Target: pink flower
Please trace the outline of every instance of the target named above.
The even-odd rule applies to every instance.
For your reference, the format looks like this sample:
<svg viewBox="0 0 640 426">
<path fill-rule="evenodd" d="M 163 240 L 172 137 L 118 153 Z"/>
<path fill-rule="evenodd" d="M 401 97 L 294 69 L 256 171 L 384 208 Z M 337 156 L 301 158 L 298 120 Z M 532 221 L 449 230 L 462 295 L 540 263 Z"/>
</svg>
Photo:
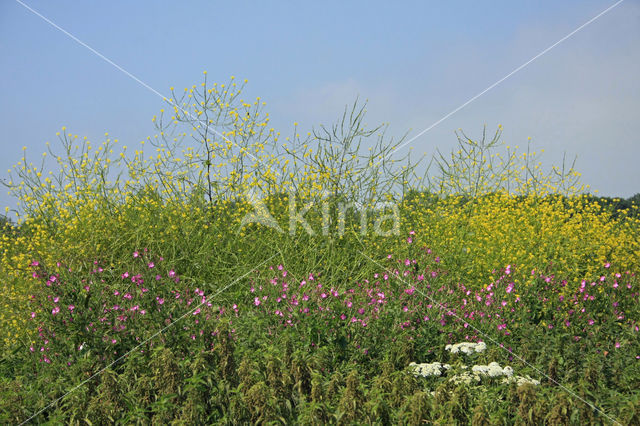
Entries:
<svg viewBox="0 0 640 426">
<path fill-rule="evenodd" d="M 149 268 L 151 269 L 155 267 L 155 264 L 152 262 L 151 261 L 148 265 Z"/>
<path fill-rule="evenodd" d="M 174 270 L 173 269 L 168 272 L 169 277 L 173 277 L 171 278 L 175 277 L 176 274 Z"/>
<path fill-rule="evenodd" d="M 69 305 L 68 307 L 69 311 L 74 312 L 72 311 L 76 308 L 75 307 L 74 305 Z"/>
<path fill-rule="evenodd" d="M 257 296 L 256 298 L 255 296 L 254 301 L 255 306 L 259 306 L 261 303 L 260 299 Z"/>
<path fill-rule="evenodd" d="M 133 257 L 135 258 L 139 257 L 139 253 L 138 251 L 134 251 L 133 253 Z"/>
<path fill-rule="evenodd" d="M 620 348 L 620 343 L 618 342 L 615 343 L 615 348 Z"/>
<path fill-rule="evenodd" d="M 52 311 L 52 315 L 56 315 L 58 312 L 59 314 L 60 308 L 57 306 L 53 308 Z"/>
</svg>

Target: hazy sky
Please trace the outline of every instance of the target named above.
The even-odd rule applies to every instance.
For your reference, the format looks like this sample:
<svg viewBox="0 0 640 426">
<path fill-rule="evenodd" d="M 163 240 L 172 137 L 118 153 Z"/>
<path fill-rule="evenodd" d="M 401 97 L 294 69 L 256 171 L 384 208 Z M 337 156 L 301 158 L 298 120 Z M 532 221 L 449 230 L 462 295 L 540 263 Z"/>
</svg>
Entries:
<svg viewBox="0 0 640 426">
<path fill-rule="evenodd" d="M 390 134 L 401 134 L 410 128 L 412 137 L 615 3 L 611 1 L 571 1 L 331 2 L 176 2 L 85 2 L 28 0 L 24 2 L 161 93 L 168 93 L 169 86 L 185 87 L 200 83 L 205 69 L 211 81 L 226 82 L 231 75 L 250 81 L 245 93 L 265 99 L 275 128 L 287 134 L 295 120 L 304 128 L 333 122 L 356 96 L 369 101 L 367 123 L 390 122 Z M 640 81 L 640 2 L 627 0 L 411 143 L 416 153 L 450 150 L 456 144 L 454 130 L 461 128 L 472 137 L 479 136 L 485 123 L 491 132 L 502 123 L 505 142 L 523 147 L 530 136 L 535 149 L 546 149 L 542 159 L 547 166 L 560 162 L 563 152 L 578 157 L 577 166 L 585 182 L 604 195 L 628 197 L 640 191 Z M 71 131 L 99 143 L 106 131 L 130 146 L 153 134 L 151 117 L 164 107 L 162 99 L 16 2 L 5 0 L 0 3 L 0 178 L 7 178 L 7 169 L 20 159 L 22 145 L 36 159 L 63 124 Z M 1 187 L 0 205 L 15 205 Z"/>
</svg>

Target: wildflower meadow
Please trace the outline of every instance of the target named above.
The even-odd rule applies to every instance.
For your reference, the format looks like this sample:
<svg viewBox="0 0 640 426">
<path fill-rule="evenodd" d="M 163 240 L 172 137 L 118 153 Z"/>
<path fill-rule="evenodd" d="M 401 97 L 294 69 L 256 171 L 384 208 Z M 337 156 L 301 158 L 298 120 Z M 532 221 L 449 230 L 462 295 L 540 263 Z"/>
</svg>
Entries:
<svg viewBox="0 0 640 426">
<path fill-rule="evenodd" d="M 0 223 L 0 423 L 267 424 L 640 424 L 640 214 L 634 201 L 594 198 L 570 163 L 548 166 L 529 140 L 524 149 L 504 145 L 501 127 L 473 138 L 458 130 L 458 148 L 417 159 L 398 150 L 403 141 L 387 137 L 384 127 L 365 127 L 365 105 L 356 103 L 344 109 L 335 123 L 305 131 L 295 124 L 292 134 L 283 135 L 271 126 L 266 102 L 242 96 L 246 81 L 209 82 L 205 72 L 203 82 L 183 90 L 173 88 L 164 108 L 152 120 L 154 134 L 133 147 L 108 135 L 97 144 L 63 127 L 42 157 L 26 151 L 9 172 L 8 188 L 20 205 Z"/>
</svg>

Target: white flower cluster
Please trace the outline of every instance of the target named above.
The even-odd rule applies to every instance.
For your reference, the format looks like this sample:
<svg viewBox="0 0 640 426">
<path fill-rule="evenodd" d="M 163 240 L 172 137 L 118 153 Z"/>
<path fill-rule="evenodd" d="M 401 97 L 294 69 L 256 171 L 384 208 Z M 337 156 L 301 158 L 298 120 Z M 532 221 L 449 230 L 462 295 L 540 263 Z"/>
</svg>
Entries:
<svg viewBox="0 0 640 426">
<path fill-rule="evenodd" d="M 513 376 L 507 377 L 502 380 L 502 383 L 513 383 L 513 382 L 517 383 L 517 386 L 521 386 L 521 385 L 529 383 L 537 386 L 538 385 L 540 384 L 540 381 L 533 379 L 529 376 L 527 375 L 526 377 L 520 376 Z"/>
<path fill-rule="evenodd" d="M 445 350 L 449 351 L 454 354 L 460 352 L 467 354 L 480 353 L 484 351 L 487 347 L 485 342 L 474 343 L 468 342 L 461 342 L 453 345 L 449 344 L 445 346 Z"/>
<path fill-rule="evenodd" d="M 448 380 L 454 383 L 454 384 L 458 384 L 462 383 L 466 384 L 470 384 L 474 381 L 479 382 L 481 379 L 479 375 L 478 374 L 474 374 L 467 372 L 463 372 L 463 373 L 453 376 Z"/>
<path fill-rule="evenodd" d="M 483 377 L 503 377 L 502 383 L 515 383 L 519 386 L 526 383 L 530 383 L 534 385 L 540 385 L 539 381 L 535 380 L 528 376 L 514 376 L 514 371 L 512 367 L 508 366 L 502 367 L 496 362 L 492 362 L 487 365 L 474 365 L 469 372 L 469 366 L 463 365 L 459 366 L 464 372 L 449 377 L 449 381 L 458 384 L 462 383 L 467 384 L 474 382 L 480 382 Z M 418 364 L 412 361 L 409 365 L 412 369 L 415 376 L 429 377 L 432 376 L 440 376 L 447 370 L 452 369 L 451 365 L 438 362 Z M 487 345 L 483 342 L 475 343 L 463 342 L 452 345 L 446 345 L 445 350 L 455 353 L 461 352 L 466 354 L 479 353 L 485 351 Z"/>
<path fill-rule="evenodd" d="M 488 365 L 474 365 L 471 370 L 476 374 L 481 375 L 485 375 L 491 377 L 505 376 L 510 377 L 513 375 L 513 370 L 509 365 L 503 368 L 496 362 L 492 362 Z"/>
<path fill-rule="evenodd" d="M 434 376 L 440 376 L 443 370 L 447 370 L 451 368 L 449 364 L 442 364 L 438 362 L 434 362 L 430 364 L 425 363 L 417 364 L 415 362 L 411 362 L 409 365 L 413 370 L 413 374 L 416 376 L 421 376 L 425 377 Z"/>
</svg>

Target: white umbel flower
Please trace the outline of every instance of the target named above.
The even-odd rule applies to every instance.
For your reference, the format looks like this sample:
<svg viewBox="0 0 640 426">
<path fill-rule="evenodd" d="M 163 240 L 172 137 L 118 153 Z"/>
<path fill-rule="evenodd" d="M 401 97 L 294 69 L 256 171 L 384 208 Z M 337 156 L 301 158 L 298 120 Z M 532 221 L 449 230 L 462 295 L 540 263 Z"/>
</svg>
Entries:
<svg viewBox="0 0 640 426">
<path fill-rule="evenodd" d="M 472 373 L 464 372 L 462 373 L 454 376 L 449 379 L 449 380 L 455 384 L 465 384 L 469 385 L 473 382 L 478 382 L 482 379 L 481 378 L 478 374 Z"/>
<path fill-rule="evenodd" d="M 523 377 L 525 376 L 511 376 L 509 377 L 503 378 L 502 383 L 514 383 L 514 382 L 519 386 L 527 383 L 532 384 L 536 386 L 540 384 L 541 383 L 537 380 L 533 379 L 529 376 Z"/>
<path fill-rule="evenodd" d="M 411 362 L 409 365 L 413 370 L 413 374 L 416 376 L 428 377 L 431 376 L 440 376 L 444 370 L 450 369 L 450 364 L 442 364 L 438 362 L 434 362 L 429 364 L 427 363 L 416 364 L 415 362 Z"/>
<path fill-rule="evenodd" d="M 468 355 L 474 353 L 479 353 L 483 352 L 486 348 L 486 343 L 484 342 L 475 343 L 469 342 L 463 342 L 454 344 L 453 345 L 449 344 L 445 346 L 445 350 L 449 351 L 454 354 L 460 352 Z"/>
<path fill-rule="evenodd" d="M 472 371 L 477 374 L 492 377 L 506 376 L 509 377 L 513 375 L 513 370 L 509 365 L 503 368 L 496 362 L 492 362 L 488 365 L 475 365 L 472 367 Z"/>
</svg>

